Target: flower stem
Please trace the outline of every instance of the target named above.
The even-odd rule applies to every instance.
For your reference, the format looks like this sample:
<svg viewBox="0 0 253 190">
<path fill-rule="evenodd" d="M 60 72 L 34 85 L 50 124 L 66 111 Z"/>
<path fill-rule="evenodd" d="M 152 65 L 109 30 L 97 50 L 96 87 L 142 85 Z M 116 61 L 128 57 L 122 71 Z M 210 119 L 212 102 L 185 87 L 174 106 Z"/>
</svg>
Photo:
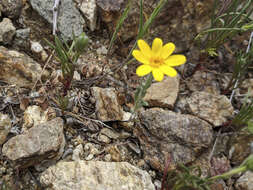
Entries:
<svg viewBox="0 0 253 190">
<path fill-rule="evenodd" d="M 148 88 L 151 86 L 153 78 L 152 74 L 151 72 L 148 76 L 148 77 L 145 82 L 146 83 L 142 83 L 137 89 L 135 95 L 135 102 L 133 114 L 135 114 L 138 109 L 142 106 L 143 106 L 143 99 L 145 96 Z"/>
<path fill-rule="evenodd" d="M 235 174 L 246 171 L 247 169 L 247 167 L 246 166 L 243 166 L 233 169 L 230 171 L 220 175 L 214 176 L 210 178 L 208 178 L 208 181 L 211 181 L 219 179 L 225 179 Z"/>
</svg>

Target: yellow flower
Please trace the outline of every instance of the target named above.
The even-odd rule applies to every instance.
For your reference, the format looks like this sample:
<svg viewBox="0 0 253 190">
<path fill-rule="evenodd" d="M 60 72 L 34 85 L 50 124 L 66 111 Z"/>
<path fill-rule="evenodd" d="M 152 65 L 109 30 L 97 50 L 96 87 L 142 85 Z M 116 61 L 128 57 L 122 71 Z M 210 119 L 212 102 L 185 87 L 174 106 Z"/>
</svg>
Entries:
<svg viewBox="0 0 253 190">
<path fill-rule="evenodd" d="M 153 76 L 156 81 L 162 81 L 164 76 L 164 74 L 170 76 L 170 77 L 174 77 L 177 75 L 177 71 L 172 67 L 177 66 L 184 64 L 186 61 L 186 57 L 183 55 L 171 55 L 175 49 L 175 45 L 172 43 L 168 43 L 163 46 L 163 41 L 159 38 L 155 38 L 152 44 L 152 48 L 143 40 L 138 40 L 137 43 L 140 50 L 134 50 L 132 54 L 135 58 L 137 60 L 143 64 L 137 68 L 136 73 L 139 76 L 143 76 L 148 74 L 152 71 Z"/>
</svg>

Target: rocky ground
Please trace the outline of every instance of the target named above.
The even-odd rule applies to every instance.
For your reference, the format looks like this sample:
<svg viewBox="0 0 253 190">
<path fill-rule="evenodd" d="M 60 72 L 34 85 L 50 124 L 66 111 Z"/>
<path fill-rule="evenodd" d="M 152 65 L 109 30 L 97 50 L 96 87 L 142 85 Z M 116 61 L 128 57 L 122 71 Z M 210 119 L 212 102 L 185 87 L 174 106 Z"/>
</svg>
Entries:
<svg viewBox="0 0 253 190">
<path fill-rule="evenodd" d="M 241 104 L 243 96 L 253 84 L 250 73 L 231 103 L 229 99 L 230 93 L 223 95 L 231 75 L 235 61 L 234 53 L 241 49 L 246 50 L 249 33 L 245 34 L 233 39 L 220 50 L 217 58 L 201 57 L 199 48 L 194 43 L 195 35 L 209 25 L 209 17 L 212 1 L 190 0 L 169 0 L 152 26 L 146 39 L 150 43 L 154 37 L 160 37 L 165 43 L 170 41 L 176 44 L 176 52 L 187 56 L 187 64 L 178 68 L 179 74 L 176 78 L 167 78 L 159 83 L 154 81 L 144 98 L 150 105 L 139 111 L 138 120 L 128 121 L 131 115 L 130 111 L 133 106 L 133 95 L 141 80 L 135 73 L 138 62 L 123 66 L 124 60 L 133 44 L 138 30 L 138 0 L 133 0 L 134 5 L 118 36 L 118 39 L 112 50 L 108 52 L 109 41 L 115 28 L 116 23 L 126 4 L 127 0 L 61 0 L 58 17 L 58 33 L 66 39 L 71 39 L 73 30 L 77 36 L 84 31 L 89 38 L 89 45 L 78 61 L 70 93 L 70 103 L 63 114 L 57 102 L 58 90 L 62 88 L 60 81 L 61 72 L 60 65 L 53 52 L 44 39 L 53 42 L 52 26 L 54 0 L 0 0 L 0 189 L 20 189 L 31 190 L 38 189 L 71 190 L 90 189 L 131 190 L 151 190 L 160 189 L 164 165 L 169 157 L 173 158 L 170 167 L 175 167 L 178 162 L 188 165 L 197 165 L 201 167 L 203 176 L 220 174 L 240 164 L 250 153 L 250 144 L 253 140 L 253 136 L 246 133 L 237 133 L 228 124 Z M 232 179 L 215 183 L 212 189 L 253 190 L 253 173 L 247 172 Z M 158 2 L 157 0 L 144 1 L 144 14 L 147 19 Z"/>
</svg>

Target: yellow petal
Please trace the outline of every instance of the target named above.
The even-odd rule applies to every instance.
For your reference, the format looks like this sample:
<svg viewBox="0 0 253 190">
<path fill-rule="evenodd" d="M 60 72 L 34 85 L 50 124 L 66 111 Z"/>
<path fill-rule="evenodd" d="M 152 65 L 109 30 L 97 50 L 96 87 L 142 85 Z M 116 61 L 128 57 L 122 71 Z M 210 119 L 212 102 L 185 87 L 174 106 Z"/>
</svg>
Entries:
<svg viewBox="0 0 253 190">
<path fill-rule="evenodd" d="M 171 77 L 175 77 L 177 75 L 177 71 L 173 68 L 167 65 L 163 65 L 158 68 L 165 74 Z"/>
<path fill-rule="evenodd" d="M 154 69 L 152 69 L 152 73 L 155 80 L 158 81 L 162 81 L 164 77 L 164 75 L 162 71 L 160 69 L 156 68 Z"/>
<path fill-rule="evenodd" d="M 136 73 L 138 76 L 142 76 L 146 75 L 151 72 L 152 69 L 151 66 L 147 65 L 143 65 L 139 66 L 136 70 Z"/>
<path fill-rule="evenodd" d="M 148 64 L 148 59 L 143 55 L 141 51 L 137 50 L 133 50 L 132 55 L 133 55 L 135 59 L 144 64 Z"/>
<path fill-rule="evenodd" d="M 173 56 L 169 56 L 165 61 L 165 63 L 169 66 L 178 66 L 184 64 L 186 61 L 186 57 L 183 55 L 171 55 Z"/>
<path fill-rule="evenodd" d="M 152 47 L 152 52 L 156 54 L 157 53 L 161 51 L 163 44 L 162 40 L 160 38 L 156 38 L 153 40 Z"/>
<path fill-rule="evenodd" d="M 162 48 L 161 52 L 161 56 L 163 59 L 167 59 L 173 52 L 175 49 L 175 45 L 172 43 L 169 43 L 165 44 Z"/>
<path fill-rule="evenodd" d="M 138 40 L 137 43 L 140 50 L 144 56 L 148 58 L 149 57 L 151 56 L 151 49 L 147 43 L 143 40 Z"/>
</svg>

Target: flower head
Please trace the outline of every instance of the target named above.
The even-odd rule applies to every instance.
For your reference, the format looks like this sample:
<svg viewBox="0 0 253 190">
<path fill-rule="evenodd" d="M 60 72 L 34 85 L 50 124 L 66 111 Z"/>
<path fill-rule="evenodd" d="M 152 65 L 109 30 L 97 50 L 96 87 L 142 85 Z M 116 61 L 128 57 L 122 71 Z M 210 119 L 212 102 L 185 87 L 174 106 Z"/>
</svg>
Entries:
<svg viewBox="0 0 253 190">
<path fill-rule="evenodd" d="M 170 76 L 170 77 L 174 77 L 177 75 L 177 71 L 172 67 L 177 66 L 184 64 L 186 61 L 186 57 L 183 55 L 171 55 L 175 49 L 175 45 L 172 43 L 168 43 L 163 46 L 163 41 L 159 38 L 155 38 L 152 44 L 152 48 L 143 40 L 138 40 L 137 43 L 140 50 L 134 50 L 132 54 L 135 58 L 137 60 L 143 64 L 137 68 L 136 73 L 139 76 L 143 76 L 148 74 L 152 71 L 153 76 L 156 81 L 162 81 L 164 76 L 164 74 Z"/>
</svg>

